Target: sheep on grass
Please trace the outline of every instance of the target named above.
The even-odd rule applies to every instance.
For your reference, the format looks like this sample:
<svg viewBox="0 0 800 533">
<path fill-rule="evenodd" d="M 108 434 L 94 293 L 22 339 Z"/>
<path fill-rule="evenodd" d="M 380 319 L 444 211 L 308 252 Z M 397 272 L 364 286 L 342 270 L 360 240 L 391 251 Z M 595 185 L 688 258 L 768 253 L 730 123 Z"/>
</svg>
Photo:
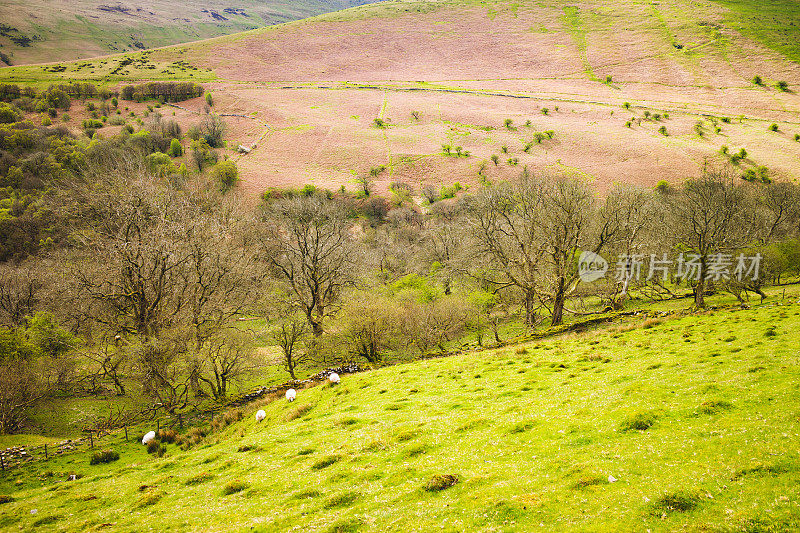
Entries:
<svg viewBox="0 0 800 533">
<path fill-rule="evenodd" d="M 329 375 L 328 379 L 332 384 L 336 384 L 340 383 L 340 376 L 335 372 L 331 372 Z"/>
<path fill-rule="evenodd" d="M 261 422 L 262 421 L 266 418 L 266 414 L 264 410 L 258 410 L 255 416 L 257 422 Z"/>
<path fill-rule="evenodd" d="M 155 439 L 156 435 L 155 431 L 148 431 L 150 432 L 146 433 L 142 439 L 142 443 L 143 445 L 147 445 L 147 444 Z"/>
<path fill-rule="evenodd" d="M 286 399 L 290 402 L 294 401 L 296 398 L 296 390 L 292 388 L 293 389 L 288 389 L 286 392 Z"/>
</svg>

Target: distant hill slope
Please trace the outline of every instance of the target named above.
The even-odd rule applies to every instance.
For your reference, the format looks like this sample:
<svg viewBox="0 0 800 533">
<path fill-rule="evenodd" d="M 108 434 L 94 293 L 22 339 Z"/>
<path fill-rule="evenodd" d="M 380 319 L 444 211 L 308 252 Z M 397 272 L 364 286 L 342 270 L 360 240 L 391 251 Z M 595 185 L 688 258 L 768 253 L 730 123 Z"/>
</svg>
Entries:
<svg viewBox="0 0 800 533">
<path fill-rule="evenodd" d="M 544 2 L 492 0 L 395 0 L 361 6 L 275 26 L 157 50 L 68 64 L 0 69 L 0 81 L 45 83 L 55 80 L 84 79 L 113 84 L 133 79 L 189 79 L 209 84 L 218 111 L 251 118 L 229 118 L 229 146 L 258 145 L 244 157 L 229 153 L 238 163 L 244 186 L 258 194 L 268 187 L 301 186 L 308 183 L 333 189 L 354 187 L 355 178 L 376 171 L 375 189 L 386 194 L 392 181 L 406 182 L 417 190 L 449 184 L 473 185 L 516 177 L 526 165 L 532 171 L 571 173 L 593 181 L 601 192 L 620 182 L 654 187 L 661 180 L 676 183 L 701 172 L 706 160 L 723 164 L 733 153 L 746 153 L 736 172 L 779 180 L 800 178 L 800 1 L 782 0 L 760 3 L 737 0 L 589 0 Z M 201 112 L 204 102 L 186 103 L 193 112 Z"/>
<path fill-rule="evenodd" d="M 248 30 L 312 16 L 370 2 L 370 0 L 247 0 L 188 0 L 177 2 L 162 0 L 151 1 L 137 0 L 79 0 L 68 2 L 53 0 L 7 0 L 0 3 L 0 50 L 3 63 L 21 64 L 79 59 L 106 54 L 175 44 Z"/>
</svg>

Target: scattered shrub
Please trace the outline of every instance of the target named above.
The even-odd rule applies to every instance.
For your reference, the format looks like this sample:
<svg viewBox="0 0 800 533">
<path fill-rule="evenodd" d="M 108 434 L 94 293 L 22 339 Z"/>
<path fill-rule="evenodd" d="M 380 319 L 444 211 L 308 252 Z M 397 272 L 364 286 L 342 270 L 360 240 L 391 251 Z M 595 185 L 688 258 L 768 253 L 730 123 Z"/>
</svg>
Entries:
<svg viewBox="0 0 800 533">
<path fill-rule="evenodd" d="M 779 130 L 779 127 L 777 123 L 773 123 L 768 127 L 769 131 L 776 132 L 780 131 Z"/>
<path fill-rule="evenodd" d="M 87 131 L 91 129 L 94 130 L 102 128 L 104 125 L 103 121 L 92 119 L 86 119 L 82 121 L 82 127 Z"/>
<path fill-rule="evenodd" d="M 763 85 L 763 81 L 761 77 L 758 75 L 757 75 L 752 79 L 752 83 L 758 86 L 759 86 Z"/>
<path fill-rule="evenodd" d="M 169 155 L 172 157 L 178 157 L 182 156 L 184 152 L 183 147 L 178 139 L 173 138 L 170 143 Z"/>
<path fill-rule="evenodd" d="M 174 444 L 178 438 L 178 434 L 175 430 L 171 429 L 160 429 L 156 435 L 156 440 L 158 440 L 165 443 Z"/>
<path fill-rule="evenodd" d="M 788 83 L 785 81 L 779 81 L 775 84 L 777 89 L 783 92 L 787 92 L 788 90 Z"/>
<path fill-rule="evenodd" d="M 457 193 L 462 190 L 462 186 L 458 181 L 451 186 L 444 186 L 441 188 L 440 197 L 441 199 L 445 199 L 454 198 Z"/>
<path fill-rule="evenodd" d="M 658 132 L 664 136 L 668 136 L 668 132 L 666 126 L 662 125 L 658 130 Z"/>
<path fill-rule="evenodd" d="M 104 450 L 102 451 L 96 452 L 91 456 L 90 461 L 90 465 L 104 464 L 109 463 L 115 461 L 119 459 L 119 453 L 113 450 Z"/>
<path fill-rule="evenodd" d="M 15 500 L 12 496 L 8 495 L 0 495 L 0 504 L 4 504 L 14 502 Z"/>
</svg>

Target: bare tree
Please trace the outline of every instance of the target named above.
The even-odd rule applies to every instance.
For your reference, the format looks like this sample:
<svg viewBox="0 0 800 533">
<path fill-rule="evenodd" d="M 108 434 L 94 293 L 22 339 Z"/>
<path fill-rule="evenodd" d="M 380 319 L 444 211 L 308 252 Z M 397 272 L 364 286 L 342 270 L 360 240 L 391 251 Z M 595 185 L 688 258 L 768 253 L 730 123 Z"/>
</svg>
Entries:
<svg viewBox="0 0 800 533">
<path fill-rule="evenodd" d="M 460 335 L 469 324 L 477 313 L 477 309 L 463 298 L 453 295 L 437 299 L 432 302 L 421 302 L 414 300 L 404 301 L 400 310 L 399 329 L 402 339 L 410 346 L 415 346 L 423 357 L 438 348 L 441 353 L 446 351 L 446 343 Z"/>
<path fill-rule="evenodd" d="M 25 411 L 50 392 L 46 386 L 39 383 L 35 366 L 38 353 L 34 345 L 26 341 L 19 330 L 0 327 L 0 434 L 9 433 L 18 429 L 25 418 Z"/>
<path fill-rule="evenodd" d="M 354 248 L 351 243 L 350 230 L 352 225 L 347 216 L 347 212 L 338 200 L 331 200 L 319 195 L 275 201 L 269 204 L 265 210 L 266 230 L 263 241 L 277 276 L 288 284 L 292 294 L 294 304 L 303 312 L 314 335 L 318 337 L 322 335 L 324 319 L 335 311 L 342 289 L 353 281 L 355 263 Z"/>
<path fill-rule="evenodd" d="M 29 262 L 20 266 L 9 264 L 0 264 L 0 323 L 13 326 L 18 326 L 22 324 L 27 316 L 32 315 L 40 299 L 43 286 L 43 282 L 31 263 Z"/>
<path fill-rule="evenodd" d="M 579 282 L 577 254 L 581 248 L 598 254 L 609 240 L 614 228 L 612 221 L 598 211 L 595 197 L 586 184 L 578 180 L 561 177 L 534 177 L 526 170 L 517 182 L 489 187 L 479 194 L 469 212 L 468 221 L 475 239 L 477 257 L 489 262 L 488 277 L 497 272 L 501 277 L 491 280 L 499 288 L 515 286 L 523 293 L 526 325 L 535 325 L 537 311 L 541 306 L 550 307 L 551 325 L 562 323 L 565 302 Z"/>
<path fill-rule="evenodd" d="M 532 327 L 537 320 L 539 277 L 545 251 L 538 235 L 543 204 L 543 196 L 540 192 L 542 185 L 539 181 L 532 179 L 526 172 L 520 181 L 513 183 L 502 183 L 485 188 L 473 197 L 468 197 L 466 221 L 474 239 L 474 258 L 476 263 L 485 267 L 480 269 L 480 276 L 488 279 L 498 289 L 511 286 L 517 287 L 522 293 L 525 312 L 525 323 Z"/>
<path fill-rule="evenodd" d="M 399 333 L 399 326 L 398 307 L 396 302 L 388 301 L 373 294 L 362 292 L 350 296 L 346 305 L 342 311 L 342 321 L 338 328 L 345 345 L 352 355 L 373 364 L 379 363 L 384 359 L 386 352 L 394 346 Z"/>
<path fill-rule="evenodd" d="M 609 241 L 606 247 L 611 254 L 627 258 L 643 256 L 645 251 L 650 249 L 653 240 L 651 228 L 658 218 L 658 214 L 653 193 L 642 188 L 627 186 L 617 186 L 609 193 L 601 210 L 601 217 L 609 223 Z M 639 281 L 643 284 L 652 283 L 657 285 L 663 281 L 659 278 L 636 280 L 631 274 L 620 279 L 608 275 L 604 281 L 606 288 L 605 293 L 613 309 L 622 309 L 630 290 L 631 281 Z"/>
<path fill-rule="evenodd" d="M 692 273 L 696 279 L 694 286 L 694 300 L 696 308 L 704 308 L 706 287 L 709 275 L 709 265 L 712 254 L 731 253 L 753 242 L 764 235 L 764 226 L 759 223 L 754 201 L 743 185 L 736 184 L 737 177 L 731 169 L 706 167 L 702 176 L 697 179 L 688 180 L 680 190 L 663 197 L 662 217 L 670 222 L 664 226 L 668 233 L 664 236 L 687 255 L 696 256 L 697 270 Z"/>
<path fill-rule="evenodd" d="M 789 182 L 775 182 L 759 186 L 756 193 L 758 202 L 765 227 L 764 241 L 795 236 L 800 230 L 800 185 Z"/>
<path fill-rule="evenodd" d="M 83 350 L 82 355 L 97 365 L 97 369 L 94 374 L 95 379 L 103 379 L 111 381 L 116 391 L 118 396 L 125 396 L 126 390 L 123 379 L 123 373 L 127 369 L 128 357 L 127 351 L 123 349 L 119 345 L 121 338 L 117 335 L 110 343 L 108 339 L 104 339 L 100 345 L 93 346 L 89 349 Z"/>
<path fill-rule="evenodd" d="M 199 374 L 199 379 L 208 386 L 213 397 L 217 400 L 222 400 L 227 397 L 230 384 L 241 379 L 253 369 L 251 358 L 252 346 L 252 340 L 243 332 L 225 331 L 207 339 L 200 352 L 201 370 Z"/>
<path fill-rule="evenodd" d="M 308 326 L 307 321 L 289 318 L 276 329 L 272 334 L 272 338 L 280 348 L 282 353 L 282 362 L 284 367 L 289 374 L 292 380 L 297 380 L 296 373 L 298 367 L 306 362 L 310 359 L 310 353 L 306 346 L 308 331 Z"/>
</svg>

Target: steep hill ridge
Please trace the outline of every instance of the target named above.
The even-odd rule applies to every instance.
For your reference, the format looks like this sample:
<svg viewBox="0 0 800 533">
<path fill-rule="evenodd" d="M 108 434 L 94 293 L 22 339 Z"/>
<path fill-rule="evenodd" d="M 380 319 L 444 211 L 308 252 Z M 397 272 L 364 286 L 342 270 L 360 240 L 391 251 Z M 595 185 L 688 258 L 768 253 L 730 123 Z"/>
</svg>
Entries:
<svg viewBox="0 0 800 533">
<path fill-rule="evenodd" d="M 83 0 L 64 2 L 49 0 L 11 0 L 0 3 L 0 50 L 4 55 L 1 61 L 22 64 L 69 60 L 180 43 L 262 27 L 362 4 L 370 0 L 305 0 L 286 2 L 271 0 L 244 0 L 231 3 L 223 0 L 171 2 L 162 0 L 153 1 Z"/>
</svg>

